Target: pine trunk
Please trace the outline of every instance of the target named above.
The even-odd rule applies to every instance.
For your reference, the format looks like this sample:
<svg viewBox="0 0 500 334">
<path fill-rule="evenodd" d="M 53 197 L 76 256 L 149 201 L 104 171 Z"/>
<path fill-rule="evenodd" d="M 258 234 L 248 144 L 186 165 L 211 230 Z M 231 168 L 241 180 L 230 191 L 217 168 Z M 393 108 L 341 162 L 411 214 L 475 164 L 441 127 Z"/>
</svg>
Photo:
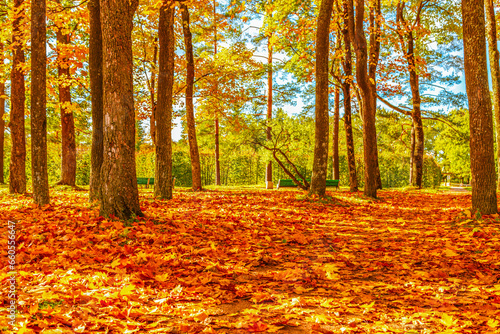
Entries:
<svg viewBox="0 0 500 334">
<path fill-rule="evenodd" d="M 24 52 L 22 48 L 23 44 L 22 37 L 22 22 L 24 15 L 22 7 L 24 0 L 14 0 L 14 11 L 17 13 L 13 21 L 12 42 L 12 50 L 13 54 L 11 76 L 11 106 L 9 128 L 10 126 L 12 147 L 11 151 L 9 193 L 19 193 L 21 194 L 26 192 L 26 152 L 25 129 L 25 89 L 24 74 L 22 68 L 25 62 Z"/>
<path fill-rule="evenodd" d="M 100 14 L 100 7 L 99 0 L 89 0 L 88 8 L 90 25 L 89 48 L 89 68 L 91 97 L 92 127 L 91 165 L 90 187 L 89 196 L 90 201 L 101 200 L 101 185 L 100 178 L 103 159 L 103 139 L 104 135 L 103 130 L 103 81 L 102 58 L 102 36 Z"/>
<path fill-rule="evenodd" d="M 202 191 L 201 176 L 201 168 L 196 133 L 193 99 L 194 81 L 194 77 L 195 73 L 192 40 L 192 35 L 190 29 L 190 21 L 188 8 L 185 4 L 181 4 L 184 39 L 186 51 L 186 65 L 187 69 L 186 84 L 186 119 L 191 162 L 192 180 L 192 191 Z"/>
<path fill-rule="evenodd" d="M 324 196 L 326 191 L 326 180 L 328 161 L 329 121 L 328 107 L 329 107 L 329 44 L 330 23 L 333 5 L 333 0 L 322 0 L 321 3 L 317 22 L 316 45 L 316 91 L 315 114 L 315 141 L 313 165 L 311 184 L 309 194 L 314 195 Z"/>
<path fill-rule="evenodd" d="M 463 31 L 464 41 L 464 63 L 467 97 L 468 95 L 470 122 L 470 140 L 472 200 L 472 212 L 478 211 L 482 214 L 497 214 L 496 177 L 495 170 L 493 128 L 492 109 L 490 94 L 488 84 L 488 75 L 486 51 L 486 38 L 484 8 L 484 0 L 462 0 Z"/>
<path fill-rule="evenodd" d="M 339 108 L 340 100 L 340 94 L 338 88 L 335 88 L 334 95 L 334 99 L 335 103 L 334 108 L 333 133 L 333 139 L 332 137 L 333 147 L 332 163 L 333 167 L 333 179 L 338 180 L 340 177 L 339 154 L 339 122 L 340 106 Z"/>
<path fill-rule="evenodd" d="M 46 5 L 45 0 L 32 0 L 31 5 L 31 150 L 32 172 L 33 196 L 34 202 L 38 205 L 45 205 L 49 203 L 49 192 L 47 162 L 47 131 L 46 102 L 46 68 L 47 64 L 46 43 Z"/>
<path fill-rule="evenodd" d="M 159 39 L 159 60 L 157 106 L 155 114 L 156 130 L 155 134 L 156 141 L 155 196 L 162 199 L 171 199 L 173 195 L 172 168 L 172 139 L 171 135 L 172 125 L 172 115 L 174 72 L 174 47 L 175 43 L 174 26 L 174 9 L 168 3 L 161 7 L 160 12 L 158 33 Z"/>
<path fill-rule="evenodd" d="M 101 209 L 101 215 L 108 217 L 117 217 L 124 220 L 143 215 L 140 209 L 136 173 L 135 158 L 135 118 L 132 69 L 133 65 L 132 52 L 132 19 L 138 4 L 138 0 L 101 0 L 102 20 L 104 103 L 103 113 L 104 117 L 104 157 L 101 172 L 101 190 L 102 194 Z"/>
<path fill-rule="evenodd" d="M 61 114 L 61 127 L 62 149 L 62 157 L 61 180 L 59 184 L 72 186 L 76 186 L 76 167 L 77 163 L 76 146 L 75 129 L 73 113 L 70 108 L 71 104 L 70 68 L 68 60 L 65 56 L 65 48 L 69 47 L 70 39 L 69 34 L 64 34 L 60 28 L 57 32 L 58 62 L 59 90 L 59 99 Z"/>
<path fill-rule="evenodd" d="M 486 28 L 489 52 L 489 60 L 492 82 L 492 90 L 494 114 L 496 122 L 497 161 L 498 171 L 497 189 L 500 190 L 500 67 L 499 63 L 500 59 L 500 54 L 497 47 L 497 34 L 496 21 L 493 0 L 485 0 L 486 16 Z"/>
</svg>

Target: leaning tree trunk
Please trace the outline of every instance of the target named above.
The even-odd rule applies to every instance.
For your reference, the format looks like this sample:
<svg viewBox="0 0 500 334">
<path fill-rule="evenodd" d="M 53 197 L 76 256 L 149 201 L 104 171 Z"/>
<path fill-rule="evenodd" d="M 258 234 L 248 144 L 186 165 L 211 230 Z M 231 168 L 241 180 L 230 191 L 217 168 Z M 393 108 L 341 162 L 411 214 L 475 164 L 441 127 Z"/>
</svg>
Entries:
<svg viewBox="0 0 500 334">
<path fill-rule="evenodd" d="M 135 156 L 135 118 L 132 69 L 133 65 L 132 50 L 132 21 L 134 13 L 138 5 L 138 0 L 101 0 L 103 49 L 104 114 L 104 157 L 101 172 L 101 190 L 102 194 L 101 207 L 101 215 L 108 217 L 117 217 L 124 220 L 143 215 L 140 209 L 136 173 Z"/>
<path fill-rule="evenodd" d="M 181 4 L 183 26 L 184 38 L 186 50 L 187 75 L 186 80 L 186 115 L 188 138 L 191 162 L 192 180 L 192 187 L 193 191 L 198 191 L 202 190 L 201 179 L 201 171 L 199 154 L 196 133 L 194 114 L 193 96 L 194 80 L 194 62 L 192 40 L 192 35 L 190 29 L 190 21 L 188 8 L 185 4 Z"/>
<path fill-rule="evenodd" d="M 351 102 L 351 98 L 352 64 L 351 37 L 349 33 L 349 28 L 352 18 L 349 14 L 349 6 L 348 2 L 344 0 L 343 8 L 344 12 L 344 25 L 342 31 L 344 42 L 344 47 L 345 53 L 343 63 L 344 74 L 346 78 L 342 85 L 344 100 L 344 122 L 346 137 L 347 158 L 348 162 L 350 192 L 354 192 L 358 191 L 358 186 L 356 169 L 356 165 L 353 134 L 352 127 Z"/>
<path fill-rule="evenodd" d="M 495 170 L 492 110 L 490 94 L 488 84 L 488 75 L 486 49 L 484 6 L 484 0 L 462 0 L 462 6 L 464 49 L 464 61 L 466 88 L 469 104 L 470 126 L 470 145 L 472 185 L 472 207 L 473 213 L 477 210 L 482 214 L 497 214 L 496 177 Z"/>
<path fill-rule="evenodd" d="M 340 177 L 339 154 L 339 128 L 340 94 L 338 88 L 335 88 L 334 95 L 334 99 L 335 103 L 334 108 L 333 134 L 332 142 L 333 144 L 333 153 L 332 157 L 333 173 L 333 179 L 337 181 Z"/>
<path fill-rule="evenodd" d="M 75 186 L 77 161 L 76 147 L 75 128 L 73 113 L 71 109 L 70 74 L 69 62 L 66 56 L 67 49 L 70 42 L 70 38 L 69 34 L 64 34 L 60 28 L 57 32 L 58 64 L 59 88 L 59 99 L 61 114 L 61 127 L 62 149 L 62 154 L 61 179 L 59 184 L 64 185 Z"/>
<path fill-rule="evenodd" d="M 497 36 L 496 21 L 493 0 L 485 0 L 486 16 L 486 28 L 488 41 L 489 55 L 489 63 L 491 72 L 492 84 L 494 113 L 496 122 L 497 162 L 498 169 L 497 190 L 500 190 L 500 67 L 499 63 L 500 59 L 500 54 L 497 47 Z"/>
<path fill-rule="evenodd" d="M 101 185 L 100 178 L 103 159 L 103 89 L 102 54 L 102 36 L 100 14 L 100 5 L 99 0 L 89 0 L 88 8 L 89 12 L 90 29 L 89 44 L 89 67 L 91 100 L 92 124 L 91 168 L 89 197 L 90 201 L 101 200 Z"/>
<path fill-rule="evenodd" d="M 26 153 L 24 109 L 25 97 L 25 88 L 23 67 L 25 62 L 24 52 L 22 48 L 23 44 L 22 37 L 22 22 L 24 15 L 22 5 L 24 0 L 14 0 L 14 10 L 16 15 L 12 23 L 13 28 L 12 35 L 12 50 L 13 54 L 11 76 L 11 101 L 10 120 L 9 125 L 11 133 L 11 138 L 12 146 L 11 151 L 10 172 L 9 189 L 10 193 L 26 193 Z"/>
<path fill-rule="evenodd" d="M 47 137 L 46 96 L 46 68 L 47 64 L 46 43 L 46 5 L 45 0 L 32 0 L 31 3 L 31 150 L 32 172 L 33 196 L 34 202 L 39 205 L 45 205 L 49 203 L 49 192 L 47 162 Z"/>
<path fill-rule="evenodd" d="M 159 38 L 159 60 L 157 106 L 155 114 L 156 128 L 156 141 L 155 196 L 164 199 L 171 199 L 173 187 L 172 176 L 172 139 L 171 135 L 174 74 L 174 47 L 175 43 L 174 26 L 174 13 L 175 9 L 168 4 L 164 4 L 160 9 L 159 24 L 158 32 Z"/>
<path fill-rule="evenodd" d="M 5 93 L 5 84 L 4 82 L 0 82 L 0 183 L 4 185 L 4 149 L 5 143 L 4 139 L 5 133 L 5 122 L 3 118 L 5 111 L 5 99 L 2 97 Z"/>
<path fill-rule="evenodd" d="M 328 62 L 329 56 L 329 35 L 330 23 L 333 5 L 333 0 L 322 0 L 320 6 L 317 22 L 316 45 L 316 91 L 315 114 L 315 142 L 311 185 L 309 190 L 309 194 L 314 195 L 324 196 L 326 191 L 326 180 L 328 160 L 329 122 L 328 106 L 329 104 L 329 66 Z"/>
</svg>

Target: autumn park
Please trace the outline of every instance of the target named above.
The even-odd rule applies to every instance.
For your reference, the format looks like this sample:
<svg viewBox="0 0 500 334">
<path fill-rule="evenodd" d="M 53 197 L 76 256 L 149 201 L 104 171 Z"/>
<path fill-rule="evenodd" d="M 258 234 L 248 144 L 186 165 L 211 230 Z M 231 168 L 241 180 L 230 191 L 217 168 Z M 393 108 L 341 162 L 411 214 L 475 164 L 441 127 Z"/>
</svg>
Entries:
<svg viewBox="0 0 500 334">
<path fill-rule="evenodd" d="M 500 6 L 498 0 L 157 0 L 0 0 L 0 333 L 500 333 L 500 221 L 497 198 L 500 187 L 500 57 L 497 28 Z"/>
</svg>

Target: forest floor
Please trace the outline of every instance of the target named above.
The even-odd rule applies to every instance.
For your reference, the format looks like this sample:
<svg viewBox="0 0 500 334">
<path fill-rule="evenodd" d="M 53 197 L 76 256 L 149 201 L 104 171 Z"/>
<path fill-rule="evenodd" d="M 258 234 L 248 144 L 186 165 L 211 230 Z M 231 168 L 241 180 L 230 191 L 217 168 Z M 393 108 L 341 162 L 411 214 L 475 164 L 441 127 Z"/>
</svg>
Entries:
<svg viewBox="0 0 500 334">
<path fill-rule="evenodd" d="M 52 204 L 42 208 L 34 207 L 31 197 L 0 194 L 0 249 L 7 254 L 8 221 L 16 221 L 17 317 L 15 327 L 8 323 L 7 312 L 9 291 L 7 257 L 2 255 L 0 318 L 1 333 L 318 333 L 498 333 L 500 325 L 500 223 L 498 216 L 477 217 L 469 212 L 471 193 L 384 190 L 379 192 L 380 200 L 368 200 L 360 193 L 328 192 L 328 199 L 311 198 L 296 190 L 272 190 L 232 189 L 200 192 L 176 191 L 172 201 L 155 200 L 150 191 L 141 190 L 141 207 L 146 217 L 123 222 L 108 220 L 98 216 L 98 207 L 88 203 L 87 192 L 51 190 Z"/>
</svg>

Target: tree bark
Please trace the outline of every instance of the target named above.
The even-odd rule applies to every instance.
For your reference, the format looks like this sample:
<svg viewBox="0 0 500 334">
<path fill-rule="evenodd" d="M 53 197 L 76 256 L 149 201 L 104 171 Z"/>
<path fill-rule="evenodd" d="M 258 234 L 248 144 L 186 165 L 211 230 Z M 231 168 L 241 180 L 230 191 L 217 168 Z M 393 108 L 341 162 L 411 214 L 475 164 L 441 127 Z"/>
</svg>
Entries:
<svg viewBox="0 0 500 334">
<path fill-rule="evenodd" d="M 156 144 L 156 125 L 155 116 L 157 105 L 155 97 L 155 88 L 156 82 L 155 73 L 157 65 L 158 42 L 158 38 L 154 38 L 154 44 L 153 63 L 151 76 L 150 87 L 151 112 L 150 121 L 150 133 L 151 139 L 154 145 Z"/>
<path fill-rule="evenodd" d="M 5 99 L 1 97 L 5 94 L 5 84 L 4 82 L 0 82 L 0 183 L 3 184 L 5 183 L 4 176 L 4 162 L 5 132 L 5 122 L 3 118 L 5 111 Z M 1 51 L 2 51 L 0 48 L 0 54 L 2 54 Z"/>
<path fill-rule="evenodd" d="M 356 0 L 356 10 L 354 29 L 354 42 L 356 53 L 356 74 L 358 86 L 360 87 L 363 104 L 362 112 L 363 128 L 364 161 L 365 169 L 365 178 L 364 195 L 368 197 L 376 198 L 379 185 L 380 175 L 378 169 L 378 158 L 376 132 L 375 124 L 376 104 L 376 89 L 375 74 L 378 61 L 378 51 L 379 45 L 377 29 L 372 29 L 370 36 L 370 62 L 368 62 L 368 53 L 367 42 L 365 37 L 363 24 L 364 18 L 364 0 Z M 354 10 L 352 7 L 352 0 L 350 0 L 351 8 L 350 15 L 354 15 Z M 380 11 L 380 4 L 377 0 L 377 11 Z"/>
<path fill-rule="evenodd" d="M 497 190 L 500 190 L 500 67 L 499 63 L 500 59 L 500 54 L 497 47 L 497 34 L 496 21 L 493 0 L 484 0 L 486 12 L 486 28 L 489 53 L 489 62 L 492 80 L 493 102 L 494 114 L 496 122 L 497 162 L 498 169 Z"/>
<path fill-rule="evenodd" d="M 346 137 L 346 143 L 348 164 L 350 193 L 358 191 L 358 185 L 356 169 L 356 165 L 352 127 L 351 104 L 351 94 L 350 92 L 352 80 L 352 61 L 351 40 L 351 36 L 349 33 L 349 28 L 352 18 L 349 14 L 349 5 L 348 1 L 344 0 L 343 8 L 344 10 L 344 25 L 342 31 L 344 42 L 344 47 L 345 53 L 343 63 L 344 74 L 346 78 L 342 85 L 344 100 L 344 122 Z"/>
<path fill-rule="evenodd" d="M 32 0 L 31 5 L 31 150 L 32 172 L 33 196 L 34 202 L 38 205 L 45 205 L 49 203 L 49 192 L 47 162 L 47 131 L 46 102 L 46 68 L 47 64 L 46 43 L 46 5 L 45 0 Z"/>
<path fill-rule="evenodd" d="M 397 19 L 400 42 L 408 65 L 409 79 L 412 98 L 412 144 L 410 178 L 410 184 L 422 189 L 423 166 L 424 144 L 424 136 L 422 119 L 421 114 L 421 99 L 419 89 L 419 76 L 417 72 L 417 67 L 415 53 L 414 49 L 415 39 L 413 35 L 413 31 L 407 25 L 404 15 L 405 2 L 400 2 L 397 7 Z M 420 15 L 421 11 L 419 11 L 415 20 L 416 22 L 420 21 Z M 405 49 L 405 39 L 407 44 Z"/>
<path fill-rule="evenodd" d="M 188 139 L 190 151 L 192 178 L 192 191 L 202 191 L 201 176 L 201 168 L 196 133 L 193 99 L 194 81 L 194 77 L 195 73 L 192 40 L 192 35 L 190 29 L 190 20 L 188 7 L 184 4 L 181 5 L 184 39 L 186 51 L 186 65 L 187 69 L 186 84 L 186 116 Z"/>
<path fill-rule="evenodd" d="M 133 76 L 132 41 L 131 37 L 133 16 L 138 4 L 138 0 L 101 0 L 101 18 L 102 22 L 104 102 L 103 114 L 104 118 L 104 157 L 101 172 L 101 186 L 102 196 L 100 213 L 106 217 L 117 217 L 124 220 L 137 216 L 143 216 L 139 204 L 135 159 L 135 118 L 133 88 Z"/>
<path fill-rule="evenodd" d="M 270 41 L 272 34 L 268 38 L 268 74 L 267 79 L 268 83 L 267 102 L 267 120 L 268 124 L 267 128 L 266 135 L 267 140 L 272 140 L 272 129 L 270 125 L 269 125 L 272 119 L 273 94 L 273 78 L 272 57 L 273 53 L 272 46 Z M 269 161 L 266 167 L 266 182 L 273 182 L 272 175 L 272 163 L 273 162 Z"/>
<path fill-rule="evenodd" d="M 333 141 L 333 153 L 332 157 L 333 173 L 333 179 L 337 180 L 340 178 L 339 155 L 339 124 L 340 94 L 338 88 L 335 88 L 334 95 L 334 99 L 335 103 L 334 108 L 333 134 L 332 143 Z"/>
<path fill-rule="evenodd" d="M 415 127 L 413 119 L 412 121 L 410 139 L 410 170 L 409 181 L 409 185 L 413 185 L 414 183 L 414 177 L 415 173 L 414 172 L 414 167 L 415 147 Z"/>
<path fill-rule="evenodd" d="M 462 7 L 464 50 L 464 61 L 466 88 L 469 104 L 470 126 L 470 138 L 472 201 L 472 212 L 478 211 L 482 214 L 492 214 L 497 213 L 496 178 L 495 170 L 492 110 L 491 100 L 489 92 L 486 52 L 486 38 L 484 8 L 484 0 L 462 0 Z"/>
<path fill-rule="evenodd" d="M 62 29 L 58 29 L 57 34 L 58 60 L 59 92 L 59 100 L 61 112 L 61 125 L 62 153 L 61 180 L 59 184 L 72 186 L 76 186 L 76 167 L 77 163 L 76 144 L 74 118 L 73 113 L 70 108 L 71 102 L 70 70 L 69 65 L 64 49 L 68 47 L 70 43 L 70 35 L 62 33 Z"/>
<path fill-rule="evenodd" d="M 25 14 L 22 8 L 23 0 L 14 0 L 14 6 L 15 16 L 12 23 L 13 28 L 12 35 L 12 49 L 13 55 L 11 75 L 11 106 L 9 128 L 10 126 L 12 147 L 11 152 L 10 170 L 9 193 L 26 193 L 26 153 L 25 130 L 25 90 L 24 73 L 22 69 L 25 61 L 24 52 L 22 48 L 23 44 L 22 37 L 22 21 Z"/>
<path fill-rule="evenodd" d="M 218 106 L 216 106 L 215 111 L 215 119 L 214 123 L 215 131 L 214 137 L 215 145 L 215 185 L 219 186 L 221 185 L 220 164 L 220 144 L 219 139 L 220 135 L 219 130 Z M 216 13 L 217 15 L 216 6 L 217 2 L 215 0 L 213 1 L 214 13 L 214 61 L 217 54 L 217 40 L 218 42 L 217 33 L 217 20 Z M 219 93 L 218 92 L 218 84 L 216 80 L 215 85 L 215 94 Z"/>
<path fill-rule="evenodd" d="M 164 199 L 171 199 L 173 195 L 172 168 L 172 136 L 171 138 L 172 124 L 173 92 L 174 78 L 174 47 L 175 43 L 174 26 L 174 13 L 175 9 L 171 6 L 171 2 L 168 2 L 161 7 L 160 12 L 158 33 L 159 39 L 159 60 L 157 106 L 155 115 L 156 127 L 156 157 L 155 180 L 155 196 Z"/>
<path fill-rule="evenodd" d="M 101 183 L 100 181 L 104 150 L 103 141 L 104 136 L 103 123 L 103 94 L 102 37 L 100 13 L 100 5 L 99 0 L 89 0 L 88 6 L 90 26 L 89 47 L 89 68 L 91 97 L 92 129 L 91 164 L 90 189 L 89 194 L 89 201 L 101 200 Z"/>
<path fill-rule="evenodd" d="M 322 0 L 320 6 L 317 22 L 316 45 L 316 91 L 315 114 L 315 143 L 311 184 L 309 191 L 309 195 L 315 195 L 324 196 L 326 191 L 326 179 L 328 160 L 329 120 L 328 108 L 329 106 L 329 66 L 328 62 L 329 56 L 329 41 L 330 23 L 333 6 L 333 0 Z"/>
</svg>

